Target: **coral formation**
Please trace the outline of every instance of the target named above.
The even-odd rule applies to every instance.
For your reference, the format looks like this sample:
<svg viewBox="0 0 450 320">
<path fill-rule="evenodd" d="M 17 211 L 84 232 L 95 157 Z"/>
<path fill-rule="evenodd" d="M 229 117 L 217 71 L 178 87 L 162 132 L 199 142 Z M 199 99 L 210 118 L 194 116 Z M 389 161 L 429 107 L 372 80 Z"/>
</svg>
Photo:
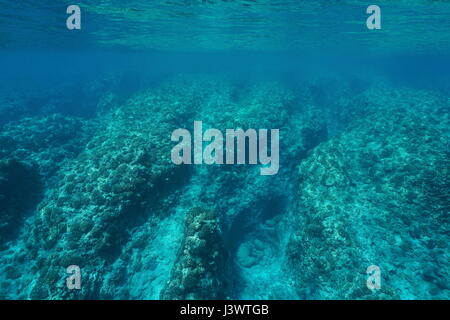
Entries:
<svg viewBox="0 0 450 320">
<path fill-rule="evenodd" d="M 9 122 L 2 127 L 0 133 L 0 157 L 14 157 L 33 166 L 37 166 L 41 175 L 46 178 L 50 178 L 53 175 L 62 167 L 63 163 L 73 158 L 81 151 L 93 132 L 95 127 L 93 123 L 77 118 L 72 118 L 57 114 L 53 114 L 45 117 L 35 117 L 25 118 L 18 121 Z"/>
<path fill-rule="evenodd" d="M 161 293 L 161 299 L 178 299 L 182 300 L 189 299 L 222 299 L 226 298 L 226 282 L 225 278 L 227 274 L 225 267 L 226 265 L 227 254 L 224 248 L 218 221 L 214 212 L 207 209 L 197 207 L 190 210 L 186 215 L 184 231 L 184 237 L 171 273 L 171 277 Z"/>
<path fill-rule="evenodd" d="M 0 281 L 2 297 L 24 299 L 211 299 L 227 298 L 248 299 L 346 298 L 351 299 L 439 298 L 448 296 L 446 262 L 448 258 L 448 127 L 448 100 L 434 93 L 409 89 L 396 89 L 379 83 L 363 89 L 365 85 L 328 80 L 324 84 L 335 89 L 327 96 L 318 80 L 293 90 L 277 82 L 235 83 L 226 78 L 202 76 L 179 76 L 150 89 L 143 90 L 122 103 L 113 91 L 102 96 L 95 111 L 97 118 L 88 120 L 60 115 L 36 116 L 5 124 L 0 133 L 0 155 L 19 159 L 2 162 L 2 175 L 16 167 L 24 174 L 41 175 L 46 186 L 42 202 L 24 201 L 18 207 L 15 203 L 26 189 L 39 190 L 30 180 L 11 196 L 2 198 L 2 219 L 11 237 L 0 253 Z M 205 129 L 252 128 L 280 129 L 280 170 L 276 176 L 260 176 L 258 166 L 239 165 L 177 166 L 170 161 L 171 133 L 177 128 L 189 128 L 195 120 L 202 120 Z M 366 288 L 366 268 L 373 264 L 381 266 L 383 281 L 382 290 L 373 292 Z M 82 276 L 82 290 L 68 290 L 65 285 L 66 267 L 80 265 Z M 2 179 L 0 195 L 11 191 Z"/>
<path fill-rule="evenodd" d="M 448 185 L 449 154 L 448 143 L 450 125 L 448 115 L 449 105 L 447 100 L 430 93 L 403 89 L 378 89 L 365 92 L 348 103 L 364 114 L 349 118 L 346 132 L 317 147 L 298 168 L 299 180 L 296 209 L 297 226 L 288 247 L 289 270 L 293 270 L 300 298 L 340 299 L 387 298 L 448 298 L 449 288 L 443 280 L 449 276 L 446 264 L 449 258 L 448 245 Z M 371 292 L 366 286 L 366 268 L 371 265 L 380 265 L 383 277 L 383 291 Z"/>
</svg>

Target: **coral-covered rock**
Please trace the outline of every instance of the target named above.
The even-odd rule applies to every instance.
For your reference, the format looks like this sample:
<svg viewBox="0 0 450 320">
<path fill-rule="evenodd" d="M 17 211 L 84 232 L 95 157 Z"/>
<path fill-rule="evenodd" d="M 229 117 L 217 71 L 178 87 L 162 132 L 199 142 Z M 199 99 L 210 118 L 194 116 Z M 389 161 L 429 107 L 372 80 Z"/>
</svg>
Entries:
<svg viewBox="0 0 450 320">
<path fill-rule="evenodd" d="M 225 266 L 227 254 L 223 246 L 221 233 L 215 212 L 202 208 L 193 208 L 186 215 L 184 231 L 184 237 L 171 273 L 171 277 L 164 288 L 161 293 L 161 299 L 181 300 L 186 299 L 224 299 L 226 296 L 226 277 Z"/>
<path fill-rule="evenodd" d="M 354 109 L 360 114 L 352 118 L 346 132 L 317 147 L 306 160 L 300 164 L 298 171 L 300 181 L 298 186 L 296 210 L 296 229 L 288 246 L 289 268 L 294 275 L 299 296 L 307 299 L 414 298 L 448 298 L 450 291 L 444 279 L 448 279 L 449 244 L 449 155 L 448 142 L 450 124 L 448 101 L 430 93 L 408 90 L 370 90 L 354 100 Z M 372 292 L 366 286 L 366 268 L 374 264 L 381 268 L 382 290 Z M 421 271 L 434 266 L 436 270 L 423 277 Z"/>
<path fill-rule="evenodd" d="M 145 222 L 150 213 L 164 215 L 169 204 L 170 195 L 182 182 L 189 173 L 189 167 L 178 167 L 171 162 L 170 155 L 172 144 L 170 137 L 171 132 L 188 121 L 192 121 L 192 115 L 201 99 L 196 95 L 194 90 L 184 87 L 181 91 L 169 90 L 164 86 L 159 89 L 142 92 L 120 107 L 112 109 L 102 117 L 100 127 L 81 153 L 60 170 L 56 178 L 58 182 L 50 191 L 39 207 L 35 223 L 31 228 L 32 238 L 26 241 L 33 242 L 35 246 L 44 248 L 47 254 L 42 256 L 42 265 L 38 269 L 39 277 L 29 295 L 41 297 L 44 292 L 46 298 L 107 298 L 113 295 L 115 288 L 97 283 L 110 271 L 104 264 L 109 265 L 122 255 L 122 249 L 132 236 L 133 227 Z M 64 268 L 81 260 L 80 266 L 85 274 L 89 274 L 96 281 L 87 281 L 80 291 L 71 291 L 46 280 L 52 274 L 56 272 L 63 278 Z"/>
<path fill-rule="evenodd" d="M 79 118 L 71 118 L 56 114 L 44 117 L 39 117 L 25 118 L 21 120 L 9 123 L 3 126 L 0 132 L 0 157 L 11 156 L 32 165 L 36 166 L 43 177 L 48 178 L 55 174 L 63 165 L 67 160 L 73 159 L 81 151 L 93 132 L 94 126 L 87 121 Z"/>
</svg>

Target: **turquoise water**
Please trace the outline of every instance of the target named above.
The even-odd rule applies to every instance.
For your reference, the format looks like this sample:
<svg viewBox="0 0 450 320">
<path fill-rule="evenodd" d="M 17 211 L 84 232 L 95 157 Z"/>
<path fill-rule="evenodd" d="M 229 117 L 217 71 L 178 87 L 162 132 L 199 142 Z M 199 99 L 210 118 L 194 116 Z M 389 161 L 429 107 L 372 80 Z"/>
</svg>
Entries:
<svg viewBox="0 0 450 320">
<path fill-rule="evenodd" d="M 328 1 L 223 1 L 213 0 L 131 1 L 108 0 L 79 2 L 81 30 L 67 28 L 69 1 L 0 1 L 0 299 L 450 299 L 449 155 L 450 65 L 450 2 L 429 0 L 368 2 L 356 0 Z M 366 8 L 374 3 L 381 9 L 381 29 L 368 30 Z M 249 135 L 234 140 L 227 133 Z"/>
</svg>

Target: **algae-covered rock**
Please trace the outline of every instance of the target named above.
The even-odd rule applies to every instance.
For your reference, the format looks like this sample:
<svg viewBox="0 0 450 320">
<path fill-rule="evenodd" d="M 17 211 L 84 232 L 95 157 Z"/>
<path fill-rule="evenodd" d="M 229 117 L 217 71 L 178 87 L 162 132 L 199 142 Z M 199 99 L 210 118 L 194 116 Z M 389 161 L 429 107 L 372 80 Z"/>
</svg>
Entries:
<svg viewBox="0 0 450 320">
<path fill-rule="evenodd" d="M 448 116 L 449 104 L 447 100 L 427 92 L 400 90 L 370 90 L 354 100 L 354 109 L 367 114 L 351 118 L 346 132 L 318 146 L 298 168 L 299 179 L 296 208 L 296 232 L 292 235 L 288 250 L 289 270 L 292 270 L 299 296 L 308 299 L 350 299 L 397 298 L 410 299 L 449 298 L 450 292 L 444 280 L 449 277 L 447 264 L 449 260 L 449 154 L 448 143 L 450 125 Z M 366 286 L 367 275 L 366 270 L 372 264 L 381 268 L 381 290 L 372 292 Z M 428 277 L 422 275 L 422 271 L 432 266 L 439 270 Z"/>
<path fill-rule="evenodd" d="M 223 246 L 221 234 L 217 218 L 214 212 L 210 210 L 196 207 L 190 210 L 186 215 L 184 231 L 184 237 L 171 273 L 171 278 L 166 284 L 161 293 L 161 299 L 198 299 L 202 300 L 207 299 L 222 299 L 226 298 L 226 277 L 225 266 L 227 254 Z"/>
</svg>

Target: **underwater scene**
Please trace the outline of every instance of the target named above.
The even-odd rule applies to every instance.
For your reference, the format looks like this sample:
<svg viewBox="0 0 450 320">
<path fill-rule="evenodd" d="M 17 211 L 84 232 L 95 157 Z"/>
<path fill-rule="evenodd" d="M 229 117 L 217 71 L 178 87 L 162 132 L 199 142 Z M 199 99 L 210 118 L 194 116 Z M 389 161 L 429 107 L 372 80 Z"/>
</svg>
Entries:
<svg viewBox="0 0 450 320">
<path fill-rule="evenodd" d="M 445 0 L 308 0 L 67 0 L 0 0 L 0 300 L 228 300 L 448 300 L 450 296 L 450 2 Z"/>
</svg>

